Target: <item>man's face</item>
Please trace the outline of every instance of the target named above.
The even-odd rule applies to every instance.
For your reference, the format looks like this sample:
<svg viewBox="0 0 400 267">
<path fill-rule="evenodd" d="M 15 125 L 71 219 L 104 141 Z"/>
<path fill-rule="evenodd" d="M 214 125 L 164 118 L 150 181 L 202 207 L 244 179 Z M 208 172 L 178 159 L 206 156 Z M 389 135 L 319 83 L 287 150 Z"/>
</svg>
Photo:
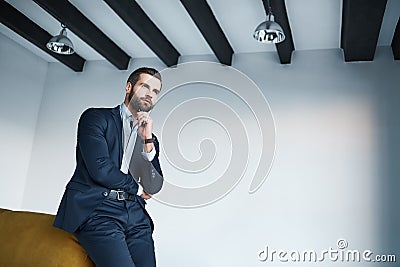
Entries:
<svg viewBox="0 0 400 267">
<path fill-rule="evenodd" d="M 141 73 L 139 79 L 134 86 L 133 84 L 129 94 L 129 104 L 134 110 L 139 111 L 143 111 L 147 112 L 151 110 L 156 102 L 161 89 L 161 81 L 151 75 L 145 73 Z"/>
</svg>

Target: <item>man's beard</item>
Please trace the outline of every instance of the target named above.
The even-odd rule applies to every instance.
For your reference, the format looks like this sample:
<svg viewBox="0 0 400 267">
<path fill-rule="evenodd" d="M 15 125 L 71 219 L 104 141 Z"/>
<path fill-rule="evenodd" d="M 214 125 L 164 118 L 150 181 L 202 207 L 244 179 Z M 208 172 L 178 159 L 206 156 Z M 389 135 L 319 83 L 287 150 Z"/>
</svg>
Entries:
<svg viewBox="0 0 400 267">
<path fill-rule="evenodd" d="M 129 105 L 135 110 L 139 112 L 139 111 L 143 111 L 148 112 L 152 109 L 153 105 L 149 106 L 143 104 L 140 98 L 138 98 L 132 91 L 130 95 Z"/>
</svg>

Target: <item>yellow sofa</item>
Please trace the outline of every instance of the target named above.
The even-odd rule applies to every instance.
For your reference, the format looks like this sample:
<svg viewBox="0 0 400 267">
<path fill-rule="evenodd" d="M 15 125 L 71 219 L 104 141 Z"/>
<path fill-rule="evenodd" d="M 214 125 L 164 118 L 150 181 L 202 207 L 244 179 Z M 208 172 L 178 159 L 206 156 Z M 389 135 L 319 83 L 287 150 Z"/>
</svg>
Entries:
<svg viewBox="0 0 400 267">
<path fill-rule="evenodd" d="M 76 240 L 75 236 L 52 226 L 54 215 L 40 213 L 20 211 L 13 211 L 4 209 L 0 209 L 0 267 L 16 266 L 19 267 L 27 266 L 32 267 L 52 267 L 56 266 L 60 267 L 64 266 L 73 267 L 87 266 L 93 267 L 95 266 L 83 249 Z"/>
</svg>

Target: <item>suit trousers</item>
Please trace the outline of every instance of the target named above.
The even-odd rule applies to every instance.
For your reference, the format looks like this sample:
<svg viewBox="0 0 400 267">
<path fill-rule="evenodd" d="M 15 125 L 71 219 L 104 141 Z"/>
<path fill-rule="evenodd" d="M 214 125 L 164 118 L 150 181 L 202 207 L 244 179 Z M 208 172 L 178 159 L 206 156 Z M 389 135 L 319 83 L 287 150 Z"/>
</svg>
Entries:
<svg viewBox="0 0 400 267">
<path fill-rule="evenodd" d="M 155 256 L 150 219 L 136 199 L 133 201 L 110 199 L 105 199 L 103 203 L 91 214 L 86 222 L 79 228 L 75 234 L 79 242 L 86 251 L 97 267 L 155 267 L 156 263 Z"/>
</svg>

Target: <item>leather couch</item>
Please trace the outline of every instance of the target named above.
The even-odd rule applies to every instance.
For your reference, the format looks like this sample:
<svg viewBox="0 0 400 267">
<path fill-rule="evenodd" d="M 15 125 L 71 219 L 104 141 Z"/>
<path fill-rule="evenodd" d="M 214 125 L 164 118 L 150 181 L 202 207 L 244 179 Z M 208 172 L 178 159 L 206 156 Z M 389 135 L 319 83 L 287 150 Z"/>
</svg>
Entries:
<svg viewBox="0 0 400 267">
<path fill-rule="evenodd" d="M 16 266 L 21 267 L 25 266 L 50 267 L 58 266 L 79 267 L 81 266 L 94 267 L 93 263 L 79 244 L 75 236 L 52 226 L 55 216 L 49 214 L 21 211 L 13 211 L 4 209 L 0 209 L 0 267 Z"/>
</svg>

